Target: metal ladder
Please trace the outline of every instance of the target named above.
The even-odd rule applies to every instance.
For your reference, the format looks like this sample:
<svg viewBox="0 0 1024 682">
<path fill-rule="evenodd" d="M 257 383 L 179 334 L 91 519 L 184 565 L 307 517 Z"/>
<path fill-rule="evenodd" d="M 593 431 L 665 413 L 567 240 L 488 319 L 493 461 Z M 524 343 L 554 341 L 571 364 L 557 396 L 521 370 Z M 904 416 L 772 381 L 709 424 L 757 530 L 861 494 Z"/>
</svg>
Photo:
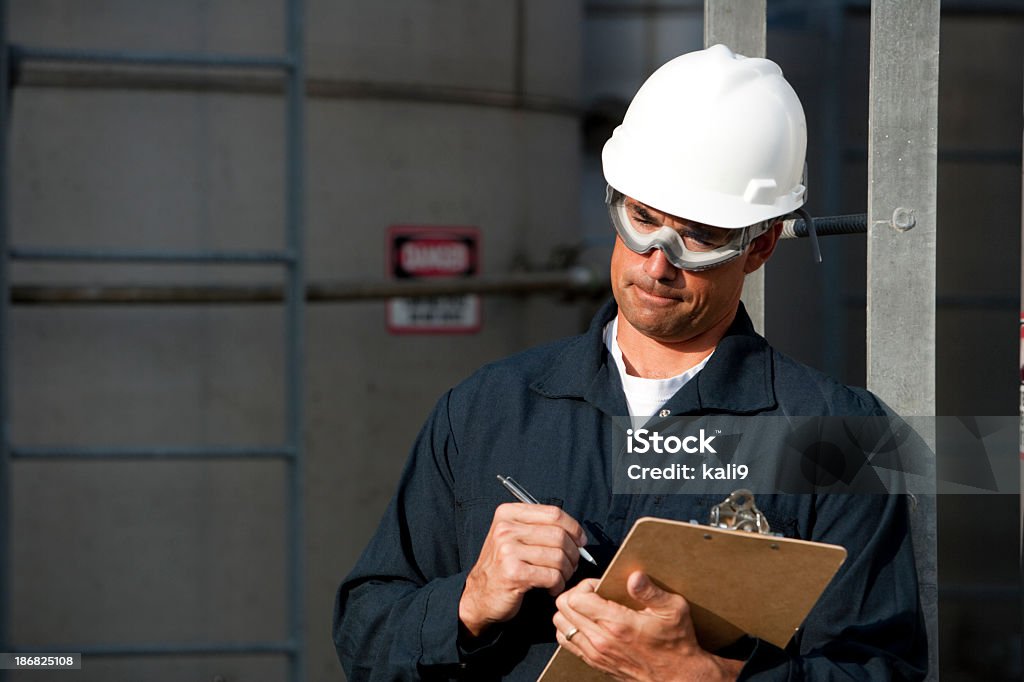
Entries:
<svg viewBox="0 0 1024 682">
<path fill-rule="evenodd" d="M 305 85 L 303 0 L 285 0 L 286 54 L 282 56 L 243 56 L 140 51 L 107 51 L 52 49 L 15 46 L 8 43 L 6 0 L 0 0 L 0 120 L 6 128 L 0 136 L 0 361 L 0 651 L 15 653 L 73 652 L 88 656 L 140 656 L 242 654 L 278 654 L 288 656 L 291 682 L 306 679 L 303 475 L 304 471 L 303 416 L 303 371 L 305 284 L 304 253 L 304 107 Z M 225 68 L 282 72 L 284 77 L 286 104 L 285 249 L 273 251 L 205 251 L 183 252 L 95 249 L 22 248 L 8 244 L 8 129 L 10 118 L 10 76 L 15 65 L 27 62 L 66 62 L 162 68 Z M 13 649 L 10 626 L 12 532 L 10 525 L 11 464 L 18 460 L 70 460 L 218 460 L 275 459 L 287 463 L 287 547 L 288 639 L 281 641 L 268 641 L 83 645 L 63 642 L 49 642 Z M 9 376 L 10 302 L 9 260 L 53 262 L 278 265 L 285 269 L 285 337 L 286 389 L 285 442 L 279 446 L 111 447 L 21 447 L 11 442 L 8 386 Z"/>
</svg>

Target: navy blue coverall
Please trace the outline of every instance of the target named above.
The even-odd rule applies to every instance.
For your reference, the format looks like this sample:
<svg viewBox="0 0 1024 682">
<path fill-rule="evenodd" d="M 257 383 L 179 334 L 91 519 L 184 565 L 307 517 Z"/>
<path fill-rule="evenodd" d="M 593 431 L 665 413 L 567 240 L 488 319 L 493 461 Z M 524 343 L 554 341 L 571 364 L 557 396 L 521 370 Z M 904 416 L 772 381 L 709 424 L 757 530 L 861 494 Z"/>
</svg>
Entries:
<svg viewBox="0 0 1024 682">
<path fill-rule="evenodd" d="M 458 642 L 458 606 L 467 574 L 476 561 L 497 505 L 512 500 L 494 476 L 511 474 L 543 503 L 557 504 L 586 528 L 592 553 L 604 567 L 636 519 L 642 516 L 703 520 L 722 496 L 612 494 L 613 418 L 629 414 L 617 370 L 603 343 L 602 330 L 617 312 L 613 302 L 601 309 L 587 333 L 539 347 L 485 366 L 441 398 L 417 439 L 396 491 L 370 544 L 338 590 L 334 623 L 334 642 L 349 680 L 535 680 L 555 649 L 554 600 L 542 589 L 529 592 L 518 615 L 486 632 L 486 640 L 467 651 Z M 740 680 L 858 680 L 923 679 L 927 657 L 905 495 L 806 495 L 757 496 L 757 502 L 775 530 L 791 537 L 843 545 L 849 557 L 786 650 L 755 640 L 735 657 L 747 659 Z M 870 392 L 847 387 L 775 351 L 754 329 L 743 307 L 704 369 L 663 406 L 674 415 L 720 414 L 825 416 L 885 414 Z M 598 576 L 584 561 L 573 580 Z"/>
</svg>

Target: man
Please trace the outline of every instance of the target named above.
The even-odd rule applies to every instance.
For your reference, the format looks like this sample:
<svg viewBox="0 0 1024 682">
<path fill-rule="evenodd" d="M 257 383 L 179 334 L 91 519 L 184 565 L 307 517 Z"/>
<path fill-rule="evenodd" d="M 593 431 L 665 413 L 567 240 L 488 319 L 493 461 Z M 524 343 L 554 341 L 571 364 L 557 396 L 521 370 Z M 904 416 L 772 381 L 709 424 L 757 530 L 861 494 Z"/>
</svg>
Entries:
<svg viewBox="0 0 1024 682">
<path fill-rule="evenodd" d="M 615 494 L 613 446 L 626 414 L 637 424 L 686 415 L 884 415 L 870 392 L 848 388 L 774 351 L 754 330 L 739 300 L 744 277 L 768 261 L 780 237 L 781 217 L 802 206 L 806 132 L 801 104 L 775 63 L 741 57 L 719 46 L 677 58 L 657 71 L 642 87 L 603 153 L 610 216 L 618 234 L 610 264 L 614 301 L 599 312 L 588 332 L 487 366 L 443 396 L 418 438 L 394 498 L 366 551 L 339 589 L 334 632 L 336 647 L 350 680 L 434 679 L 535 680 L 558 644 L 618 680 L 920 679 L 927 660 L 903 496 L 769 495 L 756 499 L 774 529 L 792 537 L 842 544 L 850 556 L 786 650 L 747 637 L 719 652 L 705 651 L 698 643 L 685 597 L 661 590 L 639 570 L 629 577 L 628 592 L 644 609 L 630 609 L 602 599 L 595 590 L 600 570 L 580 561 L 580 547 L 586 547 L 604 568 L 637 517 L 704 519 L 721 496 Z M 540 505 L 515 504 L 494 477 L 511 474 L 540 501 Z"/>
</svg>

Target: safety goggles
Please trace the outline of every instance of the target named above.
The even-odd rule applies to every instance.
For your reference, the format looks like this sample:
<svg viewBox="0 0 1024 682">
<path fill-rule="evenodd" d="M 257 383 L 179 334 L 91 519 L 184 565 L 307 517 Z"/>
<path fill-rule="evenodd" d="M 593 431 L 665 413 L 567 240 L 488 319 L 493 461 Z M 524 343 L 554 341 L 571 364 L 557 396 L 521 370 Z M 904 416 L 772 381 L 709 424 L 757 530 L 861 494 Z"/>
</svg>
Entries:
<svg viewBox="0 0 1024 682">
<path fill-rule="evenodd" d="M 773 221 L 763 221 L 747 227 L 734 229 L 712 228 L 696 223 L 678 229 L 651 221 L 652 214 L 640 204 L 627 207 L 626 196 L 609 186 L 606 195 L 606 202 L 612 222 L 619 236 L 627 247 L 637 253 L 642 254 L 659 248 L 671 264 L 677 268 L 690 271 L 699 271 L 719 266 L 741 255 L 753 240 L 767 231 Z"/>
</svg>

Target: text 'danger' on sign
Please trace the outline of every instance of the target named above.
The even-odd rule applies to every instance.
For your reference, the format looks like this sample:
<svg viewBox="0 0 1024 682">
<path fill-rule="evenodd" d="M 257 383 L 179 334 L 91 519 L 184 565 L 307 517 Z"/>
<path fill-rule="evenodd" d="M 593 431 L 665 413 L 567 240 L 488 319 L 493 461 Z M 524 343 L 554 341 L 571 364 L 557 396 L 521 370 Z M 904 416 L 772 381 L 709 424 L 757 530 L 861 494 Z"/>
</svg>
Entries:
<svg viewBox="0 0 1024 682">
<path fill-rule="evenodd" d="M 480 273 L 479 228 L 455 226 L 402 225 L 389 227 L 387 234 L 388 274 L 391 278 L 404 281 L 443 278 L 474 277 Z M 481 303 L 478 295 L 458 295 L 409 298 L 390 298 L 387 303 L 387 322 L 391 333 L 470 333 L 478 331 L 481 325 Z"/>
</svg>

